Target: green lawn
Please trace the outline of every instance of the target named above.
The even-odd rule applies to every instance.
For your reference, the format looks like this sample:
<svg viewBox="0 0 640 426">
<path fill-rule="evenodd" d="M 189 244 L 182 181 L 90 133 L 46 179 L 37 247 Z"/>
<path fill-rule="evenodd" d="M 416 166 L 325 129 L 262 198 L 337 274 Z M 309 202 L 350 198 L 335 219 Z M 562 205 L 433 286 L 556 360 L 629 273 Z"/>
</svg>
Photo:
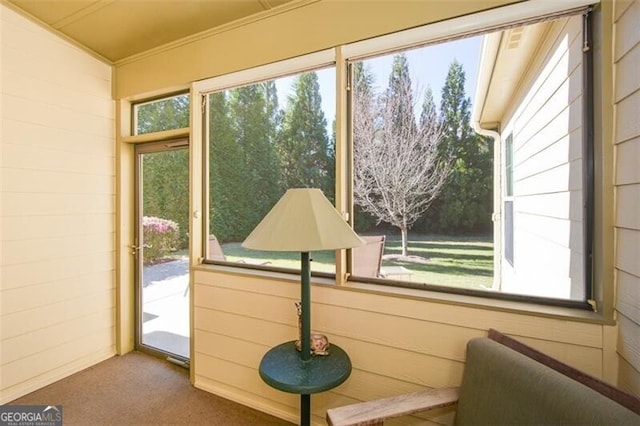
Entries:
<svg viewBox="0 0 640 426">
<path fill-rule="evenodd" d="M 388 258 L 401 253 L 401 242 L 399 236 L 387 235 L 382 265 L 383 269 L 395 266 L 401 266 L 411 271 L 410 282 L 415 282 L 469 288 L 490 288 L 493 280 L 493 243 L 491 238 L 426 236 L 409 234 L 409 256 L 415 256 L 423 261 L 419 263 Z M 265 252 L 248 250 L 241 247 L 240 243 L 227 243 L 222 246 L 228 261 L 248 260 L 266 262 L 274 266 L 300 268 L 300 254 L 296 252 Z M 334 251 L 312 253 L 312 270 L 317 271 L 334 272 Z"/>
<path fill-rule="evenodd" d="M 401 266 L 412 271 L 411 281 L 416 282 L 468 288 L 490 288 L 493 281 L 493 241 L 489 238 L 466 237 L 416 236 L 409 235 L 408 256 L 418 256 L 426 259 L 426 263 L 418 263 L 383 259 L 383 266 Z M 399 255 L 401 251 L 401 244 L 400 237 L 388 236 L 385 245 L 384 255 Z"/>
<path fill-rule="evenodd" d="M 256 251 L 242 248 L 240 243 L 226 243 L 221 245 L 227 261 L 245 261 L 250 259 L 252 263 L 259 262 L 269 262 L 268 264 L 273 266 L 300 269 L 300 252 L 272 252 Z M 314 271 L 335 272 L 335 266 L 334 251 L 320 251 L 311 253 L 312 264 L 311 269 Z"/>
</svg>

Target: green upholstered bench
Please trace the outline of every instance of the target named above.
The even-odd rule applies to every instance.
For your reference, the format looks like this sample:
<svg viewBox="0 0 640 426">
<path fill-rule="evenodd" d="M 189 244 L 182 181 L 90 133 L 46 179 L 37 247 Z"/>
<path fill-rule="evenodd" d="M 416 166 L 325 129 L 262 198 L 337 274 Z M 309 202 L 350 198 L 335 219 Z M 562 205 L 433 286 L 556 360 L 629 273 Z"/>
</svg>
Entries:
<svg viewBox="0 0 640 426">
<path fill-rule="evenodd" d="M 488 338 L 476 338 L 468 342 L 466 363 L 461 386 L 457 388 L 434 389 L 331 409 L 327 410 L 327 420 L 330 426 L 369 425 L 382 424 L 384 420 L 425 410 L 457 404 L 455 421 L 457 425 L 640 425 L 640 402 L 638 398 L 569 366 L 494 330 L 490 330 Z"/>
</svg>

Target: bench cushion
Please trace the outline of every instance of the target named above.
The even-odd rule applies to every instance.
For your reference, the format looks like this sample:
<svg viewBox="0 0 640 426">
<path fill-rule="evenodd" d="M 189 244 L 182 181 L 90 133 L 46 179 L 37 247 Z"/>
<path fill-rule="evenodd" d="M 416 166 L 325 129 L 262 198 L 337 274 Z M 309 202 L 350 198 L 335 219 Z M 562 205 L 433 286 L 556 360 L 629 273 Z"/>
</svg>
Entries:
<svg viewBox="0 0 640 426">
<path fill-rule="evenodd" d="M 456 416 L 456 425 L 545 425 L 552 424 L 575 425 L 640 425 L 640 416 L 590 388 L 538 362 L 489 339 L 479 338 L 470 340 L 467 346 L 467 358 Z"/>
</svg>

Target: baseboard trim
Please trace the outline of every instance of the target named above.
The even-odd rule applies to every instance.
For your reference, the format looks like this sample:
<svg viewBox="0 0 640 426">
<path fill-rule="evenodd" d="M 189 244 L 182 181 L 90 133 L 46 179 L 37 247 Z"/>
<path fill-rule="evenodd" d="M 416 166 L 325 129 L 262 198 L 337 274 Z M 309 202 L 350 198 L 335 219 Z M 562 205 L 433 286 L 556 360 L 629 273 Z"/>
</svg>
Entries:
<svg viewBox="0 0 640 426">
<path fill-rule="evenodd" d="M 0 405 L 4 405 L 21 397 L 51 384 L 90 367 L 116 355 L 115 347 L 112 346 L 73 361 L 28 380 L 15 385 L 9 388 L 1 390 L 0 401 Z"/>
<path fill-rule="evenodd" d="M 252 408 L 293 423 L 299 422 L 299 416 L 297 410 L 294 412 L 294 408 L 274 401 L 269 401 L 257 395 L 253 397 L 244 391 L 222 383 L 196 375 L 194 386 L 197 388 L 245 406 Z"/>
</svg>

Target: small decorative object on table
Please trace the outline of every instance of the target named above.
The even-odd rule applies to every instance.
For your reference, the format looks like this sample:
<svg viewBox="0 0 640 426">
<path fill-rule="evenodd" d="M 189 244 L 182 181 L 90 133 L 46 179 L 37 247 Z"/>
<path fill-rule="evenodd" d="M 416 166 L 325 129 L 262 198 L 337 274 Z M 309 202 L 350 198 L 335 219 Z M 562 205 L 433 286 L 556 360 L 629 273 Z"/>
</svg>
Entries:
<svg viewBox="0 0 640 426">
<path fill-rule="evenodd" d="M 329 339 L 324 335 L 315 333 L 310 336 L 311 341 L 310 343 L 311 355 L 317 355 L 324 356 L 329 355 Z M 295 346 L 298 351 L 302 351 L 302 302 L 294 302 L 297 309 L 298 321 L 298 339 L 295 343 Z"/>
</svg>

